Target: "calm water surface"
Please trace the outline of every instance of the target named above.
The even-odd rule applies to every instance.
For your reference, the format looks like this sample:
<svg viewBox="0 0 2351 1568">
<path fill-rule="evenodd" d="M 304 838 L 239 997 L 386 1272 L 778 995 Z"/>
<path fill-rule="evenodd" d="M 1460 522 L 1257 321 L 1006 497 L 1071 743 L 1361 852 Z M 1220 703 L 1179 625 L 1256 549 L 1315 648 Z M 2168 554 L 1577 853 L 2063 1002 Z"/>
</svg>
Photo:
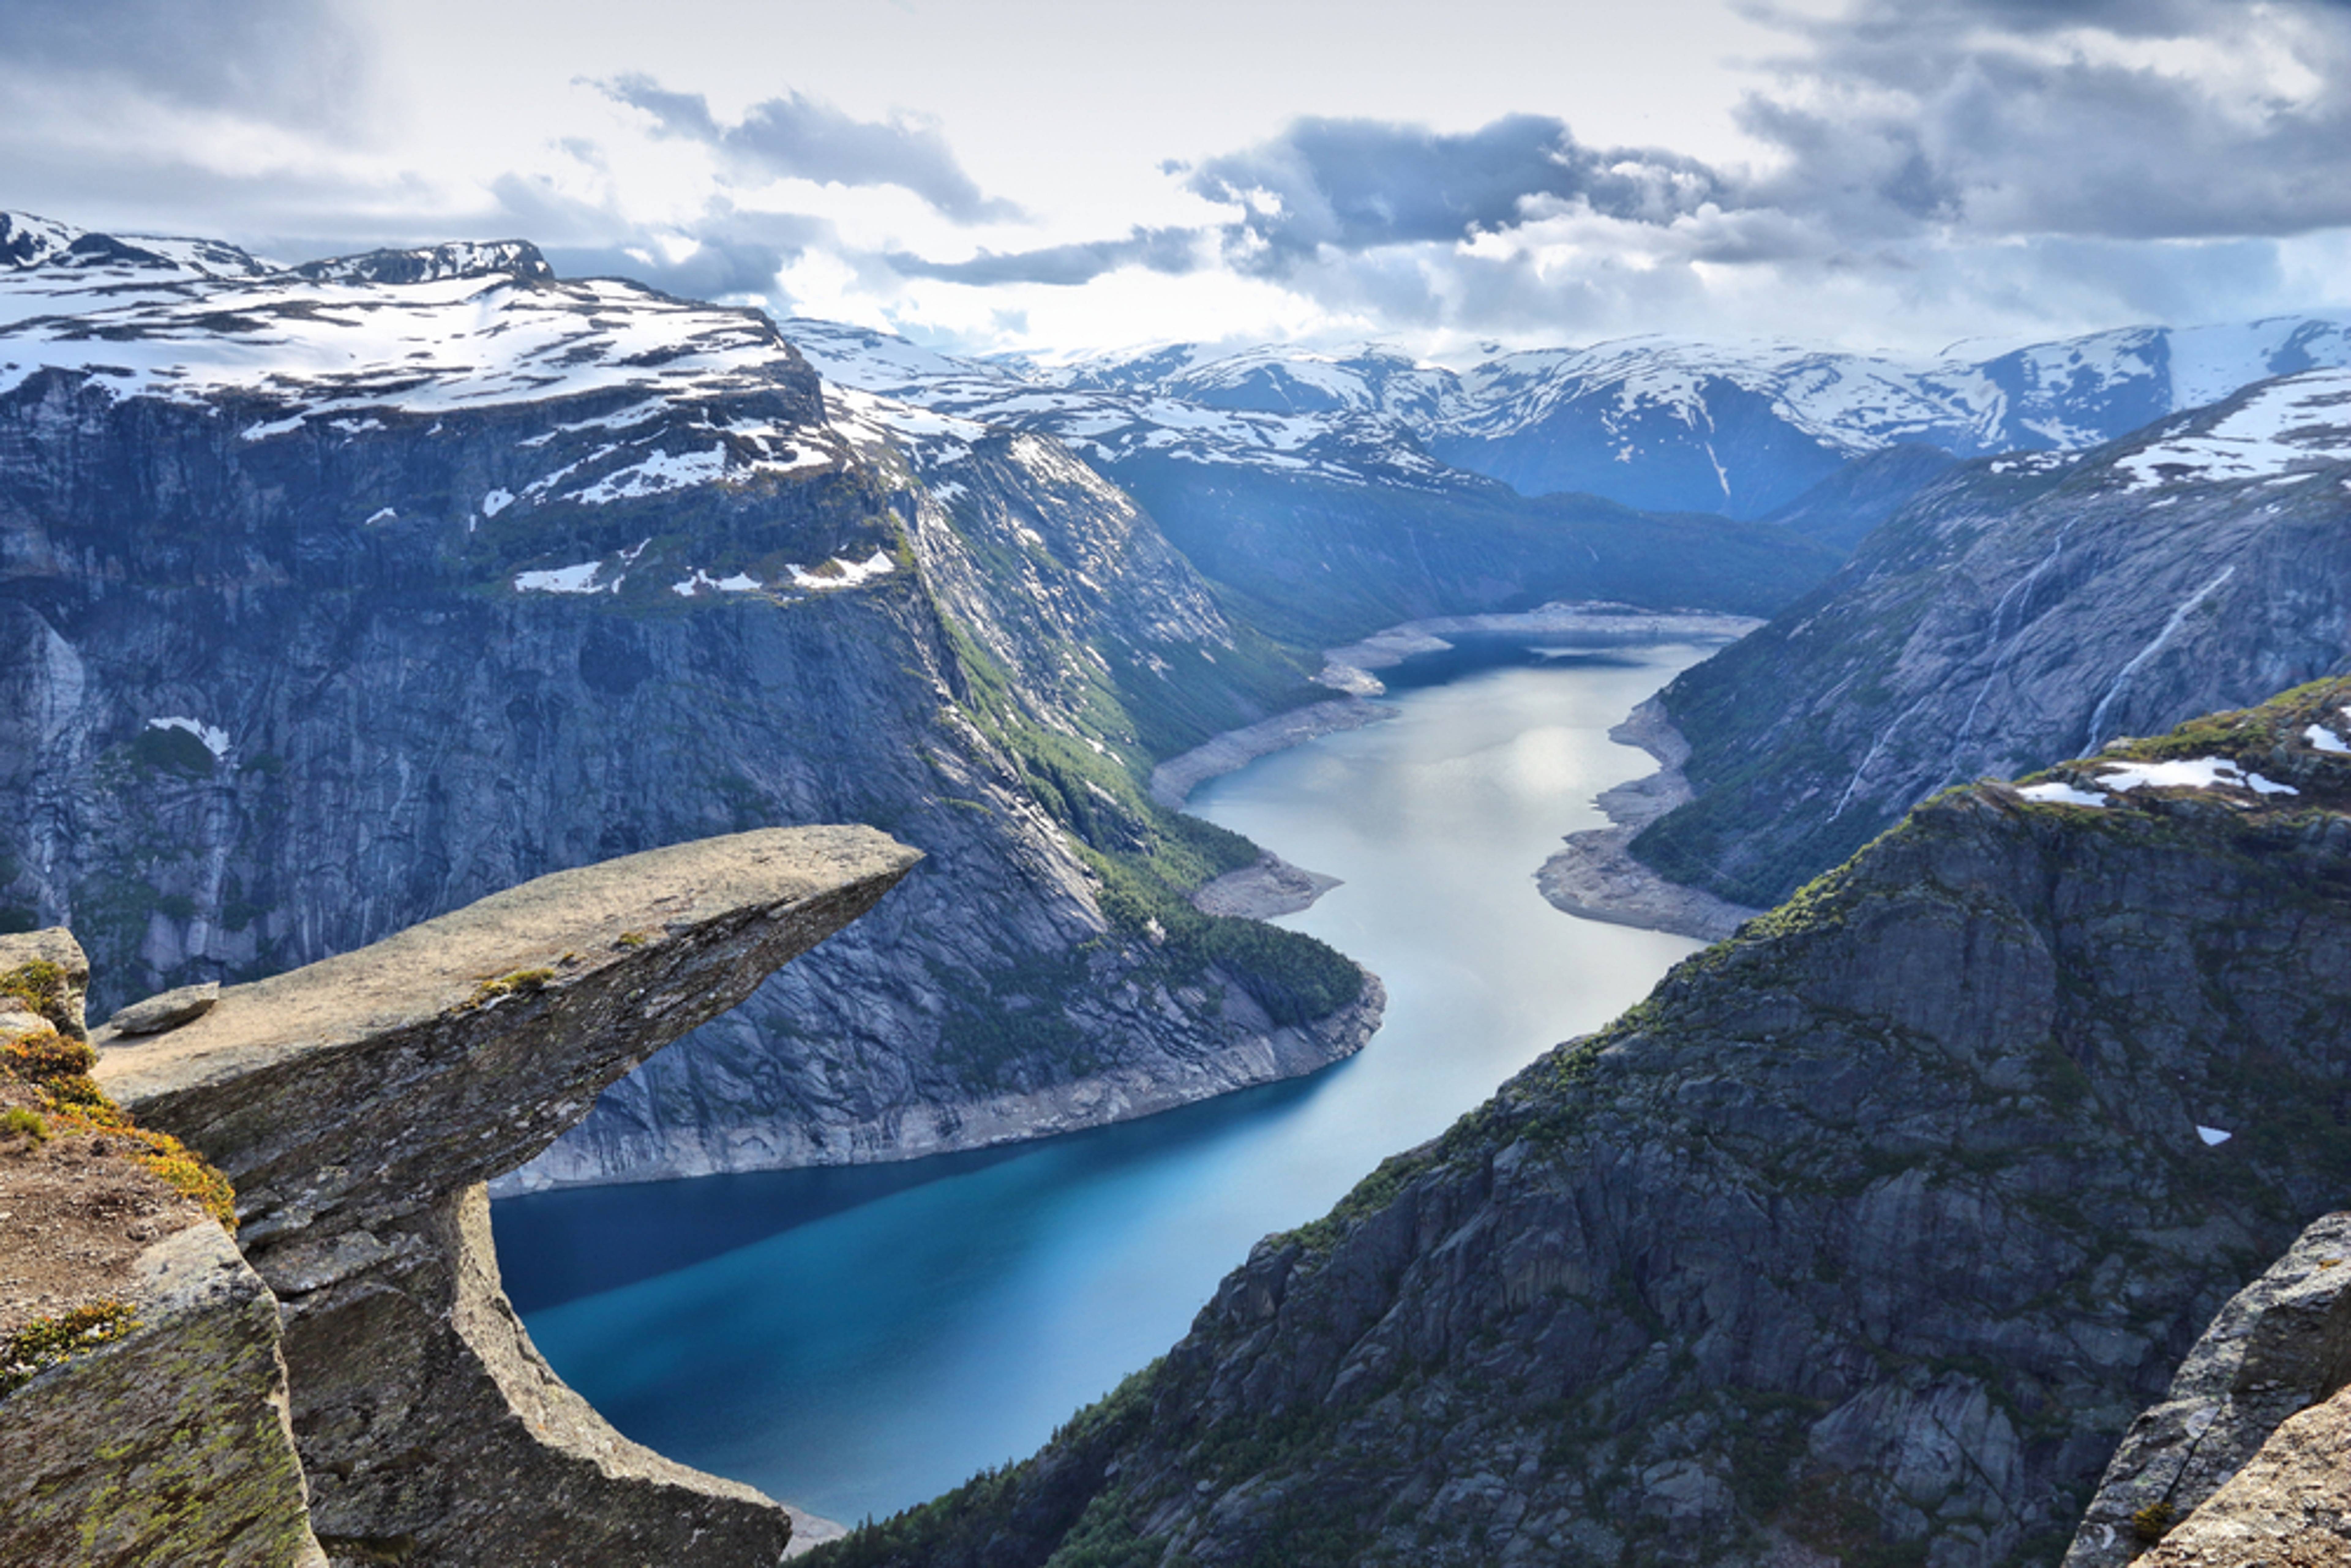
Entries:
<svg viewBox="0 0 2351 1568">
<path fill-rule="evenodd" d="M 1565 832 L 1601 823 L 1592 796 L 1651 768 L 1645 755 L 1605 739 L 1607 727 L 1707 649 L 1676 644 L 1474 672 L 1394 693 L 1397 719 L 1270 756 L 1196 793 L 1193 809 L 1307 867 L 1345 879 L 1310 911 L 1281 921 L 1327 940 L 1381 975 L 1390 994 L 1385 1026 L 1359 1056 L 1312 1078 L 1033 1147 L 858 1170 L 783 1172 L 546 1195 L 500 1203 L 494 1216 L 506 1279 L 538 1348 L 622 1431 L 673 1457 L 846 1521 L 895 1511 L 1037 1448 L 1061 1421 L 1169 1346 L 1257 1239 L 1318 1216 L 1382 1158 L 1435 1134 L 1551 1044 L 1599 1026 L 1640 997 L 1694 942 L 1566 917 L 1541 900 L 1531 875 Z"/>
</svg>

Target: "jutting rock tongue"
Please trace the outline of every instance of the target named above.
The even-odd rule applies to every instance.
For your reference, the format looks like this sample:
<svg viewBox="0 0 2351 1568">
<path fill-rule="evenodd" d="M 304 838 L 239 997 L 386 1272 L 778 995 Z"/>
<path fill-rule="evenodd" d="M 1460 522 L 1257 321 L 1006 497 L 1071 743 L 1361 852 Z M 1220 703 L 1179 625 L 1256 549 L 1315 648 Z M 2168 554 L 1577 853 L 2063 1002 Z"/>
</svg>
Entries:
<svg viewBox="0 0 2351 1568">
<path fill-rule="evenodd" d="M 350 954 L 222 993 L 211 1011 L 172 1032 L 134 1039 L 99 1030 L 99 1082 L 145 1124 L 175 1133 L 213 1159 L 236 1185 L 245 1254 L 281 1303 L 295 1433 L 319 1541 L 337 1561 L 424 1560 L 486 1567 L 526 1562 L 772 1563 L 789 1537 L 788 1515 L 751 1489 L 685 1469 L 620 1437 L 538 1358 L 499 1286 L 483 1183 L 531 1157 L 585 1113 L 599 1092 L 672 1040 L 737 1005 L 775 969 L 867 911 L 921 857 L 869 828 L 765 830 L 675 846 L 541 878 Z"/>
</svg>

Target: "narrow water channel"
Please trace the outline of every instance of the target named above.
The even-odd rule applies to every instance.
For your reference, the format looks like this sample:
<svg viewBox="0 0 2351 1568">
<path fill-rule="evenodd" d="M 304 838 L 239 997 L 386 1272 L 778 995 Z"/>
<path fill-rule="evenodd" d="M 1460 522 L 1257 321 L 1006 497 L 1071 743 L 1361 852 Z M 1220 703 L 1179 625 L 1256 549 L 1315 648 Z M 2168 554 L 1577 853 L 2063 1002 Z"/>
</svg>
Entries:
<svg viewBox="0 0 2351 1568">
<path fill-rule="evenodd" d="M 1317 1217 L 1382 1158 L 1435 1134 L 1547 1047 L 1611 1019 L 1697 943 L 1561 915 L 1539 897 L 1531 874 L 1565 832 L 1602 823 L 1591 798 L 1653 765 L 1604 732 L 1705 649 L 1678 643 L 1458 672 L 1462 662 L 1398 671 L 1395 720 L 1278 753 L 1200 789 L 1192 809 L 1343 883 L 1287 924 L 1326 939 L 1382 976 L 1390 994 L 1385 1026 L 1359 1056 L 1310 1079 L 1030 1147 L 867 1169 L 792 1171 L 542 1195 L 499 1203 L 494 1214 L 503 1270 L 536 1343 L 558 1371 L 622 1431 L 666 1454 L 845 1521 L 886 1514 L 1037 1448 L 1056 1425 L 1171 1344 L 1258 1238 Z"/>
</svg>

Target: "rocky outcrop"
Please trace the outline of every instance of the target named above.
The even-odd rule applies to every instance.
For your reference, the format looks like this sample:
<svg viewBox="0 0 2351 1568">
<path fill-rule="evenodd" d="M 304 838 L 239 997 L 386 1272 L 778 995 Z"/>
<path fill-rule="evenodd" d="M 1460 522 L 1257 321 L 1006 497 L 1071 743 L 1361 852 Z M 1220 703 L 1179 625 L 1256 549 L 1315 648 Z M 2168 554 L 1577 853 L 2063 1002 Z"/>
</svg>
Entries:
<svg viewBox="0 0 2351 1568">
<path fill-rule="evenodd" d="M 2123 1568 L 2159 1540 L 2171 1542 L 2168 1559 L 2242 1563 L 2243 1552 L 2204 1552 L 2223 1542 L 2278 1553 L 2267 1561 L 2291 1564 L 2296 1560 L 2282 1538 L 2317 1533 L 2340 1559 L 2351 1555 L 2351 1487 L 2342 1470 L 2351 1412 L 2323 1414 L 2278 1444 L 2281 1452 L 2261 1458 L 2290 1419 L 2333 1398 L 2351 1379 L 2351 1213 L 2336 1213 L 2313 1223 L 2283 1258 L 2229 1301 L 2183 1362 L 2163 1399 L 2137 1418 L 2109 1465 L 2064 1560 L 2064 1568 Z M 2281 1507 L 2282 1493 L 2307 1490 L 2291 1479 L 2312 1449 L 2325 1448 L 2332 1433 L 2319 1507 Z M 2208 1518 L 2202 1512 L 2207 1501 L 2255 1462 L 2262 1468 Z"/>
<path fill-rule="evenodd" d="M 2015 787 L 1988 782 L 1942 795 L 1801 897 L 1681 966 L 1616 1024 L 1541 1060 L 1438 1140 L 1386 1162 L 1322 1221 L 1259 1244 L 1168 1354 L 1029 1461 L 832 1548 L 827 1563 L 1006 1568 L 1064 1557 L 1143 1563 L 1624 1564 L 1908 1562 L 1962 1568 L 2058 1559 L 2125 1427 L 2161 1390 L 2221 1302 L 2339 1199 L 2351 1133 L 2351 682 L 2330 683 Z"/>
<path fill-rule="evenodd" d="M 315 963 L 538 874 L 721 831 L 819 821 L 872 823 L 930 854 L 897 900 L 629 1084 L 532 1180 L 619 1181 L 748 1166 L 896 1158 L 1180 1101 L 1351 1049 L 1372 1015 L 1268 1020 L 1277 990 L 1174 930 L 1192 886 L 1255 858 L 1253 846 L 1176 821 L 1144 797 L 1149 761 L 1307 695 L 1298 662 L 1239 627 L 1135 505 L 1048 438 L 887 412 L 823 386 L 768 319 L 615 283 L 556 280 L 527 246 L 456 245 L 284 272 L 188 248 L 105 250 L 84 267 L 45 241 L 27 267 L 0 273 L 0 318 L 23 310 L 0 353 L 0 926 L 69 924 L 97 959 L 99 1015 L 144 994 Z"/>
<path fill-rule="evenodd" d="M 84 1288 L 124 1306 L 136 1327 L 31 1380 L 0 1402 L 0 1552 L 11 1563 L 76 1568 L 171 1563 L 235 1568 L 308 1568 L 325 1563 L 306 1513 L 304 1479 L 289 1428 L 276 1302 L 220 1227 L 191 1206 L 179 1228 L 141 1249 L 120 1277 L 90 1270 Z M 11 1249 L 43 1244 L 11 1237 Z"/>
<path fill-rule="evenodd" d="M 784 1511 L 747 1488 L 684 1469 L 619 1437 L 546 1368 L 499 1288 L 484 1182 L 533 1156 L 586 1113 L 597 1093 L 670 1040 L 745 999 L 771 971 L 869 910 L 919 857 L 869 828 L 767 830 L 653 851 L 536 880 L 355 952 L 250 985 L 227 987 L 203 1018 L 155 1036 L 99 1035 L 99 1082 L 145 1124 L 179 1134 L 235 1180 L 248 1291 L 206 1308 L 207 1321 L 230 1324 L 256 1312 L 252 1354 L 274 1365 L 279 1313 L 293 1428 L 318 1538 L 336 1564 L 413 1561 L 501 1567 L 535 1562 L 772 1563 L 791 1528 Z M 13 1429 L 14 1400 L 0 1406 L 0 1431 Z"/>
<path fill-rule="evenodd" d="M 1937 789 L 1980 777 L 2010 778 L 2134 735 L 2158 734 L 2198 714 L 2254 702 L 2297 682 L 2344 672 L 2351 629 L 2349 372 L 2319 370 L 2261 385 L 2081 455 L 2022 454 L 1968 464 L 1931 485 L 1866 540 L 1836 576 L 1741 643 L 1676 678 L 1661 700 L 1693 749 L 1686 770 L 1698 797 L 1640 832 L 1633 852 L 1662 874 L 1741 904 L 1768 904 L 1845 857 Z"/>
<path fill-rule="evenodd" d="M 49 1051 L 66 1030 L 78 1035 L 89 968 L 69 933 L 52 931 L 0 936 L 0 1558 L 46 1568 L 122 1568 L 157 1563 L 221 1564 L 225 1568 L 319 1568 L 325 1563 L 308 1525 L 306 1489 L 290 1427 L 276 1302 L 214 1217 L 136 1157 L 145 1146 L 62 1118 L 24 1068 L 74 1072 L 80 1053 Z"/>
<path fill-rule="evenodd" d="M 2344 1478 L 2344 1456 L 2351 1451 L 2351 1393 L 2340 1395 L 2289 1418 L 2236 1477 L 2137 1562 L 2145 1568 L 2334 1568 L 2351 1558 L 2351 1499 Z"/>
</svg>

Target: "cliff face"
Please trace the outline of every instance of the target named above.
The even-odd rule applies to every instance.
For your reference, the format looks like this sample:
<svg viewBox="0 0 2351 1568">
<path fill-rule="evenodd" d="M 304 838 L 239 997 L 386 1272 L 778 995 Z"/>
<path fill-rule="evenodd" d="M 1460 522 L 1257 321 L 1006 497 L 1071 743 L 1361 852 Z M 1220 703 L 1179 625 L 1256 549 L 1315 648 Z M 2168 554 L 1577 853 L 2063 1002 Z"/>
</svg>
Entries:
<svg viewBox="0 0 2351 1568">
<path fill-rule="evenodd" d="M 1937 789 L 1981 776 L 2006 777 L 2343 669 L 2351 637 L 2350 421 L 2345 414 L 2346 371 L 2314 371 L 2262 385 L 2082 455 L 2023 455 L 1971 464 L 1932 485 L 1865 541 L 1836 576 L 1741 643 L 1677 678 L 1661 700 L 1694 750 L 1686 770 L 1698 798 L 1642 832 L 1633 852 L 1667 876 L 1750 904 L 1768 904 L 1859 847 Z"/>
<path fill-rule="evenodd" d="M 844 1543 L 829 1562 L 998 1565 L 1061 1561 L 1328 1563 L 1919 1563 L 1943 1568 L 2055 1561 L 2131 1416 L 2158 1396 L 2220 1301 L 2338 1199 L 2351 1160 L 2351 683 L 2333 682 L 2019 788 L 1984 783 L 1942 796 L 1788 905 L 1682 966 L 1611 1030 L 1558 1049 L 1435 1143 L 1389 1161 L 1322 1221 L 1260 1244 L 1164 1362 L 1078 1419 L 1038 1458 Z"/>
<path fill-rule="evenodd" d="M 93 1083 L 87 1046 L 57 1044 L 78 1014 L 80 976 L 65 933 L 43 933 L 37 965 L 14 968 L 26 937 L 0 938 L 0 984 L 48 1006 L 30 1055 L 16 1043 L 24 1011 L 0 1008 L 0 1102 L 41 1094 L 67 1149 L 0 1148 L 0 1195 L 21 1225 L 0 1267 L 0 1551 L 11 1563 L 311 1564 L 434 1563 L 775 1563 L 791 1535 L 789 1511 L 747 1488 L 674 1465 L 616 1434 L 546 1368 L 500 1290 L 483 1182 L 529 1157 L 582 1115 L 600 1090 L 681 1033 L 742 1000 L 768 973 L 873 906 L 919 857 L 869 828 L 768 830 L 667 848 L 538 879 L 352 953 L 219 994 L 198 1016 L 162 1032 L 97 1031 Z M 148 1205 L 127 1253 L 119 1230 L 141 1177 L 128 1112 L 144 1138 L 180 1134 L 214 1163 L 205 1188 L 237 1239 L 190 1203 Z M 39 1288 L 65 1293 L 46 1316 L 47 1338 L 27 1341 L 20 1310 Z M 131 1144 L 131 1160 L 102 1160 L 107 1139 Z"/>
<path fill-rule="evenodd" d="M 380 255 L 293 275 L 147 257 L 0 274 L 0 301 L 20 317 L 0 346 L 0 925 L 72 924 L 95 957 L 102 1007 L 172 984 L 265 974 L 347 949 L 542 872 L 721 831 L 822 820 L 879 824 L 932 855 L 883 921 L 759 996 L 535 1173 L 544 1179 L 616 1179 L 747 1166 L 893 1157 L 1104 1119 L 1322 1063 L 1359 1045 L 1377 1015 L 1352 979 L 1301 1014 L 1272 973 L 1188 928 L 1155 941 L 1152 910 L 1250 852 L 1152 808 L 1137 783 L 1151 750 L 1257 716 L 1301 681 L 1291 663 L 1235 627 L 1134 507 L 1048 441 L 834 402 L 769 322 L 616 283 L 560 283 L 525 245 Z M 1318 948 L 1298 959 L 1327 978 L 1356 972 Z"/>
</svg>

